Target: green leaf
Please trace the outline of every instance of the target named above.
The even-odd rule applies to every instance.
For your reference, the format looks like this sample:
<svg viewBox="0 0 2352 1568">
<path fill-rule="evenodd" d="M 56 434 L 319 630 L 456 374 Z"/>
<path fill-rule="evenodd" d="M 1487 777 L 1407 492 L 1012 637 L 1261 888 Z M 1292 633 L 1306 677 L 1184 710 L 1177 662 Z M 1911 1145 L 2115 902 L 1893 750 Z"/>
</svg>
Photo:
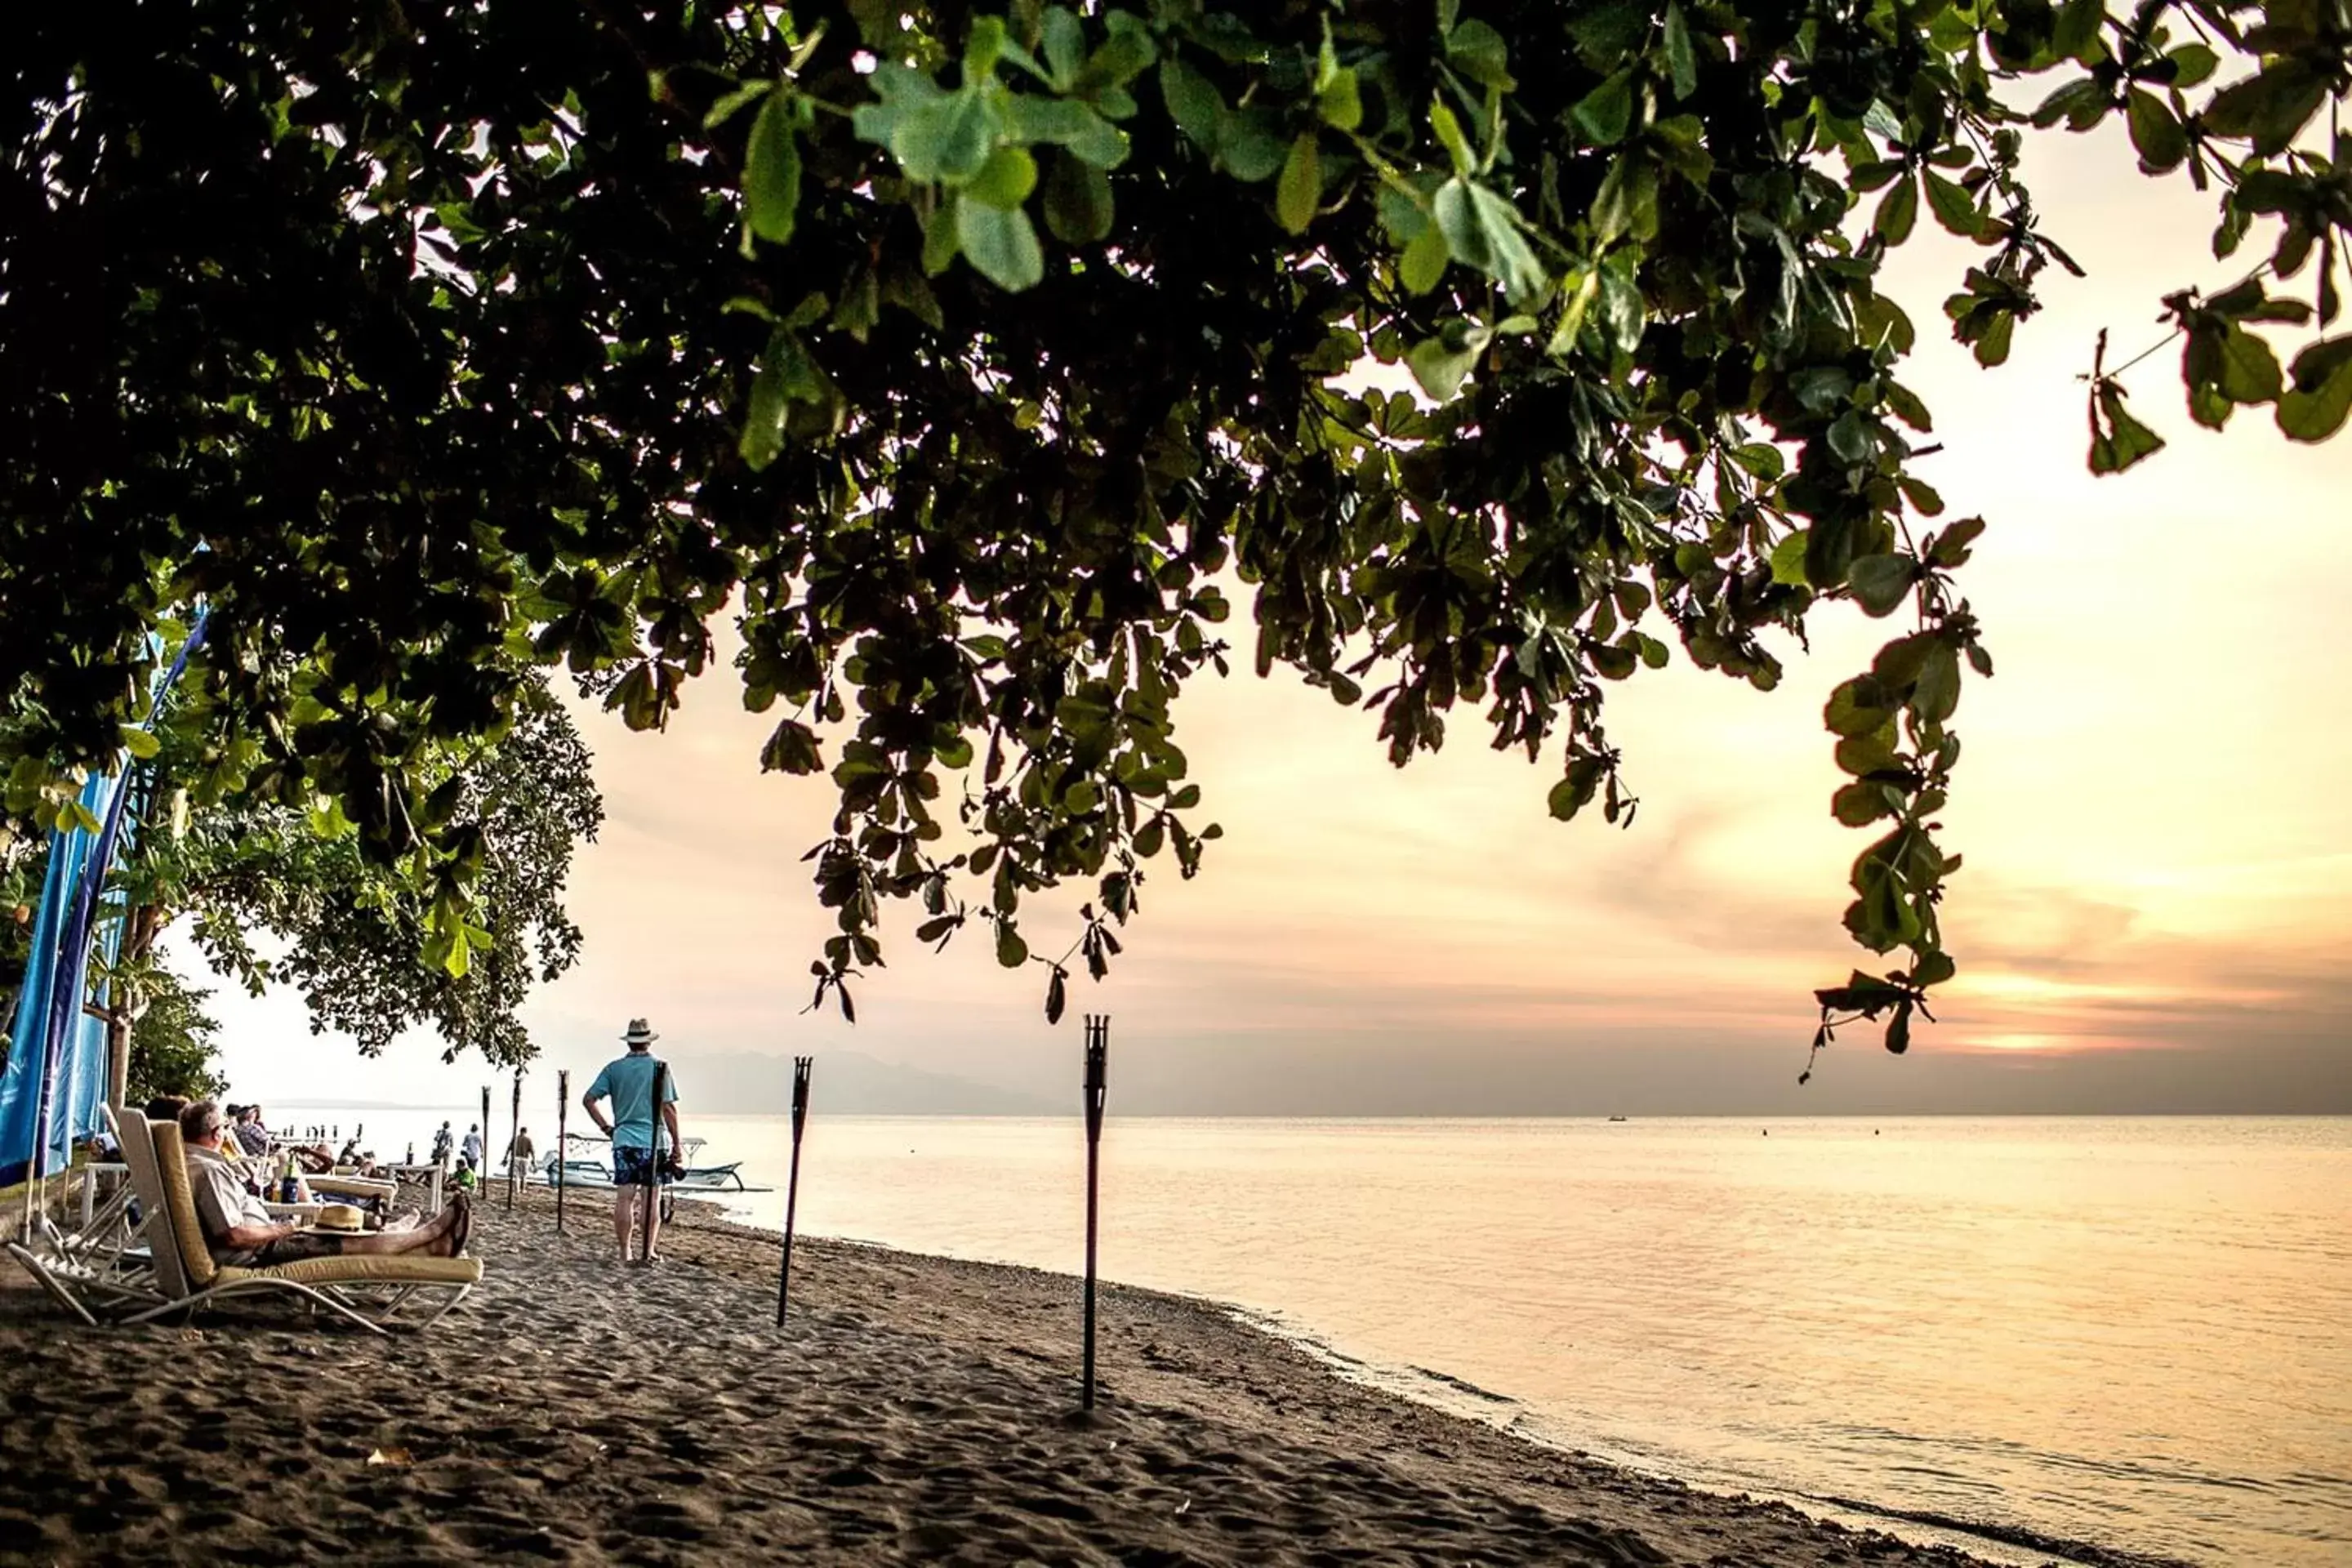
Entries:
<svg viewBox="0 0 2352 1568">
<path fill-rule="evenodd" d="M 1831 732 L 1848 738 L 1867 734 L 1885 727 L 1892 716 L 1892 700 L 1880 678 L 1873 675 L 1853 678 L 1835 687 L 1824 710 L 1824 725 Z"/>
<path fill-rule="evenodd" d="M 1362 123 L 1363 112 L 1359 79 L 1354 68 L 1341 68 L 1317 91 L 1317 111 L 1324 122 L 1344 132 L 1354 132 Z"/>
<path fill-rule="evenodd" d="M 1446 61 L 1467 78 L 1507 93 L 1515 90 L 1517 84 L 1507 70 L 1507 48 L 1503 36 L 1488 24 L 1474 19 L 1456 24 L 1445 37 Z"/>
<path fill-rule="evenodd" d="M 2207 105 L 2200 118 L 2209 135 L 2249 137 L 2257 152 L 2272 156 L 2284 152 L 2327 99 L 2328 79 L 2317 67 L 2297 57 L 2273 62 L 2256 76 L 2221 90 Z"/>
<path fill-rule="evenodd" d="M 1519 230 L 1515 211 L 1501 195 L 1457 175 L 1440 185 L 1433 200 L 1433 212 L 1452 258 L 1496 277 L 1514 300 L 1535 299 L 1544 292 L 1549 281 Z"/>
<path fill-rule="evenodd" d="M 1124 163 L 1130 149 L 1128 135 L 1090 107 L 1079 101 L 1024 95 L 1007 98 L 1003 104 L 1006 136 L 1016 142 L 1061 145 L 1090 163 L 1108 170 Z"/>
<path fill-rule="evenodd" d="M 1158 49 L 1151 34 L 1141 20 L 1132 13 L 1113 9 L 1104 15 L 1109 36 L 1089 58 L 1072 86 L 1078 91 L 1100 94 L 1104 89 L 1122 87 L 1150 66 L 1158 57 Z"/>
<path fill-rule="evenodd" d="M 2307 443 L 2327 439 L 2344 426 L 2348 412 L 2352 412 L 2352 338 L 2341 338 L 2307 347 L 2296 359 L 2294 383 L 2279 397 L 2276 418 L 2280 429 L 2291 438 Z"/>
<path fill-rule="evenodd" d="M 1319 153 L 1316 132 L 1302 130 L 1293 141 L 1276 188 L 1276 214 L 1284 229 L 1294 234 L 1303 233 L 1313 219 L 1320 198 L 1321 182 Z"/>
<path fill-rule="evenodd" d="M 1929 651 L 1918 675 L 1910 706 L 1923 723 L 1940 724 L 1948 720 L 1956 710 L 1961 688 L 1958 649 L 1939 642 Z"/>
<path fill-rule="evenodd" d="M 704 131 L 715 131 L 743 108 L 770 93 L 776 86 L 776 82 L 762 79 L 738 87 L 718 99 L 703 118 Z"/>
<path fill-rule="evenodd" d="M 1685 17 L 1678 0 L 1669 0 L 1664 22 L 1664 37 L 1675 96 L 1678 100 L 1688 99 L 1697 89 L 1697 65 Z"/>
<path fill-rule="evenodd" d="M 999 114 L 989 98 L 978 87 L 969 86 L 918 107 L 899 120 L 891 135 L 890 147 L 909 179 L 961 185 L 977 176 L 989 162 L 1002 129 Z"/>
<path fill-rule="evenodd" d="M 1930 206 L 1941 225 L 1954 234 L 1964 237 L 1978 238 L 1983 231 L 1983 218 L 1977 206 L 1975 199 L 1964 187 L 1936 172 L 1933 168 L 1922 169 Z"/>
<path fill-rule="evenodd" d="M 802 171 L 793 108 L 782 93 L 771 95 L 753 122 L 743 165 L 742 186 L 746 203 L 746 223 L 754 237 L 780 246 L 790 241 L 795 226 Z"/>
<path fill-rule="evenodd" d="M 1259 109 L 1233 111 L 1224 117 L 1219 133 L 1219 158 L 1227 171 L 1239 180 L 1253 184 L 1275 176 L 1287 155 L 1288 144 L 1268 129 L 1273 118 Z"/>
<path fill-rule="evenodd" d="M 1457 175 L 1466 176 L 1475 166 L 1475 159 L 1457 118 L 1441 99 L 1433 98 L 1430 111 L 1430 119 L 1433 130 L 1447 151 Z"/>
<path fill-rule="evenodd" d="M 785 418 L 789 406 L 782 371 L 776 362 L 772 351 L 753 378 L 744 424 L 738 441 L 739 454 L 754 472 L 764 470 L 781 453 L 783 441 Z"/>
<path fill-rule="evenodd" d="M 1973 542 L 1985 531 L 1987 525 L 1982 518 L 1969 518 L 1955 521 L 1937 534 L 1928 552 L 1929 562 L 1939 568 L 1951 569 L 1967 563 Z"/>
<path fill-rule="evenodd" d="M 1613 161 L 1593 201 L 1591 216 L 1597 238 L 1605 247 L 1624 235 L 1647 242 L 1657 234 L 1657 172 L 1648 158 L 1637 150 L 1631 150 Z"/>
<path fill-rule="evenodd" d="M 2276 356 L 2267 341 L 2233 322 L 2221 338 L 2220 387 L 2236 404 L 2269 403 L 2278 398 L 2284 387 L 2284 376 Z"/>
<path fill-rule="evenodd" d="M 1444 333 L 1415 345 L 1406 355 L 1407 363 L 1418 383 L 1431 397 L 1441 404 L 1452 401 L 1492 336 L 1483 326 L 1456 321 Z"/>
<path fill-rule="evenodd" d="M 1570 758 L 1565 776 L 1552 787 L 1548 795 L 1548 810 L 1554 818 L 1570 820 L 1596 795 L 1606 771 L 1606 764 L 1598 756 L 1578 755 Z"/>
<path fill-rule="evenodd" d="M 1869 423 L 1859 410 L 1849 408 L 1833 421 L 1826 434 L 1826 440 L 1834 454 L 1843 461 L 1849 464 L 1859 464 L 1868 461 L 1874 453 Z"/>
<path fill-rule="evenodd" d="M 1918 212 L 1919 195 L 1916 181 L 1906 174 L 1895 182 L 1879 205 L 1873 223 L 1873 231 L 1884 238 L 1890 247 L 1904 244 L 1913 232 Z"/>
<path fill-rule="evenodd" d="M 992 282 L 1009 292 L 1020 292 L 1037 284 L 1043 278 L 1043 254 L 1035 231 L 1025 211 L 991 206 L 976 201 L 960 201 L 956 210 L 956 232 L 961 252 L 973 267 Z"/>
<path fill-rule="evenodd" d="M 965 201 L 1006 209 L 1018 208 L 1036 186 L 1038 173 L 1034 157 L 1024 147 L 1000 145 L 976 177 L 964 189 Z"/>
<path fill-rule="evenodd" d="M 788 719 L 780 723 L 763 746 L 761 755 L 762 772 L 782 772 L 795 775 L 810 775 L 824 770 L 816 735 L 807 724 Z"/>
<path fill-rule="evenodd" d="M 2168 173 L 2187 160 L 2189 145 L 2183 127 L 2164 101 L 2143 88 L 2132 89 L 2127 108 L 2127 124 L 2132 142 L 2139 155 L 2143 171 L 2151 174 Z"/>
<path fill-rule="evenodd" d="M 2176 68 L 2169 86 L 2184 92 L 2208 79 L 2218 67 L 2219 58 L 2212 49 L 2201 44 L 2189 43 L 2174 48 L 2168 57 Z"/>
<path fill-rule="evenodd" d="M 2092 444 L 2088 467 L 2093 474 L 2118 474 L 2165 447 L 2165 440 L 2126 411 L 2123 389 L 2113 381 L 2103 381 L 2095 387 L 2091 399 Z"/>
<path fill-rule="evenodd" d="M 1857 602 L 1873 617 L 1884 617 L 1903 605 L 1916 576 L 1916 563 L 1906 557 L 1891 554 L 1875 554 L 1858 557 L 1848 567 L 1847 583 Z"/>
<path fill-rule="evenodd" d="M 1055 90 L 1066 92 L 1073 84 L 1085 61 L 1084 29 L 1078 18 L 1072 11 L 1058 5 L 1048 10 L 1043 17 L 1041 45 Z"/>
<path fill-rule="evenodd" d="M 1622 142 L 1629 132 L 1633 109 L 1631 68 L 1618 70 L 1578 101 L 1571 110 L 1571 118 L 1595 145 L 1611 146 Z"/>
<path fill-rule="evenodd" d="M 1423 227 L 1405 247 L 1400 262 L 1400 279 L 1410 294 L 1425 294 L 1438 283 L 1451 258 L 1443 231 L 1433 223 Z"/>
<path fill-rule="evenodd" d="M 962 80 L 968 86 L 976 85 L 992 78 L 997 61 L 1003 53 L 1006 41 L 1006 29 L 1002 16 L 983 15 L 972 18 L 961 64 Z"/>
<path fill-rule="evenodd" d="M 997 924 L 996 950 L 998 961 L 1003 967 L 1017 968 L 1027 961 L 1030 952 L 1026 944 L 1010 921 L 1000 921 Z"/>
<path fill-rule="evenodd" d="M 1974 345 L 1973 356 L 1981 366 L 1993 367 L 2005 363 L 2010 352 L 2016 318 L 2011 311 L 2002 310 L 1993 314 Z"/>
<path fill-rule="evenodd" d="M 1804 557 L 1807 541 L 1805 531 L 1801 530 L 1790 532 L 1777 542 L 1769 559 L 1773 580 L 1777 584 L 1801 587 L 1809 584 L 1804 570 Z"/>
<path fill-rule="evenodd" d="M 1164 58 L 1157 73 L 1162 98 L 1176 125 L 1203 153 L 1214 158 L 1220 148 L 1220 128 L 1227 108 L 1215 86 L 1172 53 Z"/>
<path fill-rule="evenodd" d="M 120 730 L 121 744 L 132 758 L 142 761 L 154 759 L 161 752 L 161 742 L 154 732 L 142 726 L 124 723 Z"/>
<path fill-rule="evenodd" d="M 1060 242 L 1072 245 L 1097 243 L 1109 236 L 1115 217 L 1114 201 L 1108 175 L 1103 169 L 1066 151 L 1057 150 L 1052 154 L 1045 183 L 1043 205 L 1047 227 Z"/>
<path fill-rule="evenodd" d="M 1835 820 L 1847 826 L 1860 827 L 1896 813 L 1886 797 L 1886 785 L 1857 779 L 1843 785 L 1832 793 L 1832 812 Z"/>
<path fill-rule="evenodd" d="M 1833 759 L 1841 770 L 1856 777 L 1894 770 L 1901 766 L 1901 758 L 1895 749 L 1895 732 L 1893 724 L 1887 723 L 1869 731 L 1842 739 L 1833 749 Z"/>
</svg>

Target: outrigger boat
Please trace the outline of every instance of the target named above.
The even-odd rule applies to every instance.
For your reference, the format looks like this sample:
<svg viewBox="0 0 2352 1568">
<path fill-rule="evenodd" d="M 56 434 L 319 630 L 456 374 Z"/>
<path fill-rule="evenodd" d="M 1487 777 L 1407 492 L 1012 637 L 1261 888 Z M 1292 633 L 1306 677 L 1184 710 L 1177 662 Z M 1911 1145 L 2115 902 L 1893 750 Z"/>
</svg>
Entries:
<svg viewBox="0 0 2352 1568">
<path fill-rule="evenodd" d="M 584 1134 L 566 1134 L 562 1150 L 550 1152 L 532 1173 L 534 1179 L 551 1185 L 557 1182 L 559 1170 L 564 1186 L 609 1188 L 614 1184 L 609 1139 Z M 672 1187 L 701 1191 L 759 1192 L 772 1190 L 747 1185 L 740 1174 L 740 1161 L 718 1166 L 696 1163 L 707 1141 L 691 1135 L 682 1140 L 681 1152 L 685 1169 L 682 1176 L 668 1184 Z"/>
</svg>

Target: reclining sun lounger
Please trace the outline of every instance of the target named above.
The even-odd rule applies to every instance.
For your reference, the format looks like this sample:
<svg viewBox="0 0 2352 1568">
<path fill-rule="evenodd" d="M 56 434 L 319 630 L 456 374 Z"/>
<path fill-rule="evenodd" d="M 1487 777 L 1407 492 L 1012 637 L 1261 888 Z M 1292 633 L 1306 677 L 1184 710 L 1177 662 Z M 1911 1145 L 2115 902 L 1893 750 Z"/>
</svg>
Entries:
<svg viewBox="0 0 2352 1568">
<path fill-rule="evenodd" d="M 479 1259 L 366 1255 L 322 1258 L 268 1267 L 245 1268 L 215 1264 L 205 1245 L 177 1126 L 125 1115 L 124 1152 L 142 1204 L 152 1211 L 149 1233 L 161 1302 L 123 1320 L 138 1323 L 181 1311 L 189 1314 L 236 1298 L 286 1292 L 380 1334 L 392 1327 L 420 1330 L 436 1321 L 471 1291 L 483 1275 Z M 438 1302 L 419 1321 L 394 1323 L 393 1320 L 412 1300 L 420 1296 Z"/>
<path fill-rule="evenodd" d="M 78 1228 L 66 1228 L 41 1215 L 35 1236 L 5 1243 L 5 1248 L 51 1299 L 89 1326 L 131 1307 L 149 1305 L 156 1300 L 150 1257 L 144 1239 L 149 1210 L 132 1217 L 130 1200 L 134 1190 L 129 1184 L 101 1206 L 87 1203 L 90 1218 Z M 106 1110 L 110 1129 L 119 1146 L 122 1134 L 110 1108 Z"/>
</svg>

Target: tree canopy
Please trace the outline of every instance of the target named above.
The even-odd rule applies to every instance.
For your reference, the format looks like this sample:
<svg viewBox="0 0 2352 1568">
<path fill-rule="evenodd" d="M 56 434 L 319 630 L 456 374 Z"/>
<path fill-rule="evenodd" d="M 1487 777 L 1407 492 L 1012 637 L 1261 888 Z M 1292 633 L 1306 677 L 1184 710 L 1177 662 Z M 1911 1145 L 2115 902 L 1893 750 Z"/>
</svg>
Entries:
<svg viewBox="0 0 2352 1568">
<path fill-rule="evenodd" d="M 1958 858 L 1938 841 L 1964 687 L 1992 665 L 1958 578 L 1983 521 L 1953 520 L 1914 468 L 1932 414 L 1899 377 L 1921 326 L 1876 281 L 1926 215 L 1981 249 L 1944 305 L 1945 325 L 1989 365 L 2004 359 L 2048 267 L 2071 268 L 2020 171 L 2025 138 L 2123 120 L 2144 174 L 2192 180 L 2217 202 L 2216 255 L 2260 254 L 2242 281 L 2166 300 L 2192 419 L 2263 406 L 2291 439 L 2330 437 L 2352 406 L 2352 340 L 2335 334 L 2352 211 L 2352 148 L 2335 132 L 2352 63 L 2345 1 L 1684 0 L 1011 4 L 681 5 L 193 0 L 164 16 L 97 0 L 17 23 L 1 130 L 0 692 L 12 706 L 9 820 L 55 821 L 77 769 L 114 765 L 163 623 L 200 596 L 213 612 L 207 710 L 238 788 L 298 810 L 331 799 L 370 858 L 421 891 L 436 958 L 460 963 L 480 872 L 469 808 L 434 776 L 436 749 L 509 724 L 533 663 L 568 668 L 638 728 L 658 726 L 716 658 L 713 622 L 738 621 L 743 700 L 778 717 L 763 765 L 833 775 L 841 806 L 813 861 L 840 930 L 816 965 L 818 999 L 880 960 L 883 900 L 920 899 L 927 942 L 980 921 L 1008 966 L 1030 961 L 1024 898 L 1076 880 L 1089 896 L 1071 954 L 1045 962 L 1053 1016 L 1077 953 L 1099 975 L 1154 859 L 1193 872 L 1213 836 L 1169 715 L 1187 679 L 1241 656 L 1375 710 L 1395 763 L 1438 745 L 1468 704 L 1496 747 L 1549 763 L 1553 813 L 1632 819 L 1631 779 L 1601 721 L 1608 687 L 1673 655 L 1766 689 L 1824 600 L 1906 620 L 1828 705 L 1839 820 L 1864 831 L 1844 924 L 1893 967 L 1823 991 L 1824 1022 L 1886 1015 L 1896 1050 L 1928 988 L 1951 976 L 1937 907 Z M 2090 467 L 2117 472 L 2162 445 L 2102 353 L 2089 374 Z M 1366 362 L 1406 365 L 1424 395 L 1358 390 Z"/>
<path fill-rule="evenodd" d="M 216 1027 L 201 1009 L 211 992 L 191 988 L 171 970 L 161 939 L 178 925 L 214 970 L 259 995 L 271 983 L 289 983 L 302 994 L 315 1032 L 341 1032 L 373 1055 L 412 1026 L 433 1030 L 451 1058 L 471 1046 L 498 1066 L 520 1065 L 536 1053 L 519 1013 L 534 983 L 555 981 L 577 961 L 583 937 L 561 901 L 576 847 L 594 838 L 604 816 L 587 752 L 569 714 L 535 674 L 522 685 L 514 722 L 495 743 L 445 743 L 427 765 L 426 780 L 468 828 L 454 844 L 472 862 L 465 921 L 455 951 L 434 946 L 431 903 L 404 867 L 385 867 L 362 853 L 355 828 L 331 797 L 301 809 L 243 789 L 245 760 L 218 743 L 218 725 L 199 678 L 143 739 L 132 787 L 146 817 L 128 835 L 108 889 L 117 899 L 121 934 L 111 961 L 93 956 L 110 1019 L 130 1040 L 127 1064 L 133 1082 L 157 1049 L 191 1074 L 203 1068 Z M 17 986 L 26 957 L 26 923 L 5 916 L 37 897 L 47 858 L 37 840 L 0 876 L 0 998 Z"/>
</svg>

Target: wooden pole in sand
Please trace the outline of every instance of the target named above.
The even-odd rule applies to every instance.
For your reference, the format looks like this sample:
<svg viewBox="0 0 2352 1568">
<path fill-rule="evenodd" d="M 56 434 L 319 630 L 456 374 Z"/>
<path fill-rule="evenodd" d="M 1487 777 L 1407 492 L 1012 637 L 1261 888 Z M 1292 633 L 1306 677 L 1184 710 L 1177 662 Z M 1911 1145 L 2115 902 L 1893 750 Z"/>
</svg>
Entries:
<svg viewBox="0 0 2352 1568">
<path fill-rule="evenodd" d="M 777 1323 L 780 1328 L 785 1322 L 796 1215 L 797 1183 L 803 1131 L 806 1118 L 813 1057 L 795 1057 L 791 1120 L 792 1145 L 781 1261 Z"/>
<path fill-rule="evenodd" d="M 650 1261 L 652 1239 L 659 1212 L 664 1120 L 662 1115 L 667 1069 L 666 1061 L 656 1059 L 651 1088 L 652 1142 L 650 1180 L 644 1193 L 645 1211 L 640 1233 L 641 1240 L 640 1262 Z M 614 1152 L 614 1164 L 618 1164 L 617 1146 Z"/>
<path fill-rule="evenodd" d="M 1096 1401 L 1096 1324 L 1098 1145 L 1106 1099 L 1108 1016 L 1087 1015 L 1084 1081 L 1087 1144 L 1087 1226 L 1084 1289 L 1084 1329 L 1082 1408 L 1091 1412 Z"/>
<path fill-rule="evenodd" d="M 556 1212 L 556 1227 L 559 1235 L 563 1234 L 564 1210 L 565 1142 L 568 1114 L 568 1069 L 559 1069 L 557 1079 L 558 1100 L 556 1160 L 555 1166 Z"/>
<path fill-rule="evenodd" d="M 488 1199 L 488 1191 L 487 1185 L 487 1151 L 491 1133 L 491 1088 L 486 1084 L 481 1090 L 481 1114 L 478 1125 L 480 1153 L 475 1173 L 477 1179 L 476 1189 L 480 1202 L 487 1205 Z"/>
<path fill-rule="evenodd" d="M 523 1069 L 518 1065 L 514 1074 L 510 1110 L 510 1138 L 508 1162 L 507 1206 L 510 1213 L 515 1206 L 520 1179 L 516 1152 L 520 1138 L 520 1118 L 522 1091 Z"/>
</svg>

